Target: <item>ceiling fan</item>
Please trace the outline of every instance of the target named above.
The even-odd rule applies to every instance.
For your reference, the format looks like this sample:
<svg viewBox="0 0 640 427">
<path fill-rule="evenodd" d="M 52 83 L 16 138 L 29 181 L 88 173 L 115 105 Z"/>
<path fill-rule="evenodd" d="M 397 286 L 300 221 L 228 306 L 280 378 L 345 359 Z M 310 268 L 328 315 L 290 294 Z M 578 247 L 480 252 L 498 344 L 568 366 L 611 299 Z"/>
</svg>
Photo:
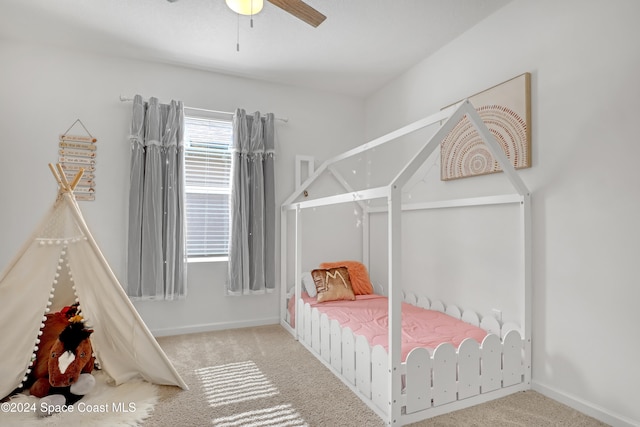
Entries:
<svg viewBox="0 0 640 427">
<path fill-rule="evenodd" d="M 301 0 L 267 0 L 272 4 L 280 8 L 314 27 L 318 27 L 327 17 Z"/>
<path fill-rule="evenodd" d="M 310 25 L 317 28 L 327 17 L 301 0 L 266 0 L 270 3 L 278 7 Z M 263 7 L 263 0 L 225 0 L 228 7 L 235 12 L 244 15 L 254 15 L 260 12 Z M 178 0 L 166 0 L 170 2 L 175 2 Z"/>
</svg>

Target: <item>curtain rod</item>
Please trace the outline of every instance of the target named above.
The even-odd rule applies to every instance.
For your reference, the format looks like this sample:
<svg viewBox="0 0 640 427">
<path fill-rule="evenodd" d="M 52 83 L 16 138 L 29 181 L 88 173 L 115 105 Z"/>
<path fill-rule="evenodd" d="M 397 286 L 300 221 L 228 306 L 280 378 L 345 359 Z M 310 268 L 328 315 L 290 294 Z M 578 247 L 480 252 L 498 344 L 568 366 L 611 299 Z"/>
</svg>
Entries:
<svg viewBox="0 0 640 427">
<path fill-rule="evenodd" d="M 236 113 L 232 112 L 222 111 L 205 109 L 201 108 L 192 107 L 184 106 L 185 109 L 189 109 L 192 110 L 205 112 L 210 113 L 221 114 L 233 116 Z M 132 102 L 133 98 L 124 97 L 121 94 L 119 98 L 121 102 Z M 289 119 L 287 118 L 283 118 L 275 117 L 276 120 L 281 121 L 287 123 Z"/>
</svg>

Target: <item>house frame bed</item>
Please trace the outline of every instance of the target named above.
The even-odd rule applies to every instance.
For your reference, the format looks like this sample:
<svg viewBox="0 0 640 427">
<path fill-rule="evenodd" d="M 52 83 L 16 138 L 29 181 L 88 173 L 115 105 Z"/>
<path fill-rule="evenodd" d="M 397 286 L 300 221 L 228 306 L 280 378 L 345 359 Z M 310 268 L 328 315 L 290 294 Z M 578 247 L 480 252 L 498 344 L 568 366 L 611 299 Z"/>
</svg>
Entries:
<svg viewBox="0 0 640 427">
<path fill-rule="evenodd" d="M 390 426 L 404 425 L 502 397 L 531 387 L 531 216 L 530 193 L 500 146 L 469 101 L 464 101 L 327 160 L 284 202 L 281 208 L 281 324 L 288 330 Z M 522 268 L 518 285 L 524 287 L 521 324 L 501 324 L 489 315 L 483 318 L 469 311 L 462 312 L 454 305 L 445 306 L 439 301 L 430 302 L 428 298 L 404 293 L 402 289 L 401 254 L 402 211 L 505 204 L 519 204 L 520 233 L 515 237 L 522 245 Z M 327 318 L 301 299 L 302 222 L 300 213 L 303 209 L 323 207 L 342 203 L 358 203 L 363 213 L 363 264 L 369 265 L 369 215 L 378 212 L 388 212 L 388 350 L 376 345 L 372 349 L 363 337 L 354 335 L 348 328 L 342 329 L 338 322 Z M 459 121 L 466 116 L 500 165 L 515 192 L 510 194 L 411 204 L 401 203 L 401 191 Z M 432 125 L 440 126 L 431 138 L 388 184 L 380 187 L 354 191 L 332 166 L 338 162 Z M 403 301 L 425 308 L 442 311 L 487 330 L 488 334 L 480 345 L 472 339 L 465 340 L 457 349 L 450 344 L 441 344 L 431 352 L 423 348 L 414 349 L 402 363 L 401 356 L 401 313 Z M 294 270 L 296 323 L 293 329 L 286 320 L 287 303 L 289 252 L 287 248 L 288 211 L 294 212 Z M 346 193 L 310 200 L 299 200 L 304 191 L 322 174 L 328 171 L 345 187 Z M 363 201 L 381 198 L 388 200 L 386 208 L 369 208 Z"/>
</svg>

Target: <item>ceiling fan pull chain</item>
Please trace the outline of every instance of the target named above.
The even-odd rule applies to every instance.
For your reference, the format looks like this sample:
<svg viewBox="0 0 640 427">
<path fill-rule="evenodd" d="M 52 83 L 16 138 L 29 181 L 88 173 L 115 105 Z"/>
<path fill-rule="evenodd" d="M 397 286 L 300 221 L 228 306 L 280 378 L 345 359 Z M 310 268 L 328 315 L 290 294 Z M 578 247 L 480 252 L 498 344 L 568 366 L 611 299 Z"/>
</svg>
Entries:
<svg viewBox="0 0 640 427">
<path fill-rule="evenodd" d="M 251 0 L 251 7 L 250 24 L 250 28 L 253 28 L 253 14 L 254 16 L 253 9 L 253 0 Z"/>
<path fill-rule="evenodd" d="M 239 52 L 239 43 L 240 25 L 240 14 L 237 14 L 237 45 L 236 43 L 237 52 Z"/>
</svg>

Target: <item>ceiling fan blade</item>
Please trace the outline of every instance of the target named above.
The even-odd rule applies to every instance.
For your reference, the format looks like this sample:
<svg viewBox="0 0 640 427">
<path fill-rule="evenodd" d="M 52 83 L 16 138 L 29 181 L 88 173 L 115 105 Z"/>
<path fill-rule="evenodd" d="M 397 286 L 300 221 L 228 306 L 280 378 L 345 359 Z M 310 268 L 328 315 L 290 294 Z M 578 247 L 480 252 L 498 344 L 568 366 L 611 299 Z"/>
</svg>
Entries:
<svg viewBox="0 0 640 427">
<path fill-rule="evenodd" d="M 314 27 L 318 27 L 327 17 L 315 9 L 300 0 L 267 0 L 271 3 Z"/>
</svg>

